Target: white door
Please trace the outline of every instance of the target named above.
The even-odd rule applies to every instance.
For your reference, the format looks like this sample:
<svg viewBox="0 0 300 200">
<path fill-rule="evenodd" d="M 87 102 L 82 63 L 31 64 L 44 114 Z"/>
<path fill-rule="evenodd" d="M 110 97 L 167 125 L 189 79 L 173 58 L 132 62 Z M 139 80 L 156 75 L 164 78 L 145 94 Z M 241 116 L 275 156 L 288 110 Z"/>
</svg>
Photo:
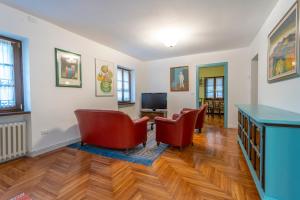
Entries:
<svg viewBox="0 0 300 200">
<path fill-rule="evenodd" d="M 258 104 L 258 55 L 256 55 L 251 61 L 251 104 L 255 105 Z"/>
</svg>

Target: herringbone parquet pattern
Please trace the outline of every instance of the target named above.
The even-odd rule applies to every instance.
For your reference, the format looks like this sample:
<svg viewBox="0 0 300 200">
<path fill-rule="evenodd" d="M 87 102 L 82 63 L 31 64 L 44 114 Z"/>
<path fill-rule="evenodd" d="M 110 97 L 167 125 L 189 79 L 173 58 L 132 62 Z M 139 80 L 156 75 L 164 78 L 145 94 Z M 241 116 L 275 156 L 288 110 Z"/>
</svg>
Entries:
<svg viewBox="0 0 300 200">
<path fill-rule="evenodd" d="M 207 126 L 202 134 L 194 134 L 194 146 L 187 147 L 181 152 L 175 148 L 170 148 L 150 167 L 94 155 L 74 149 L 66 148 L 35 158 L 26 158 L 0 165 L 0 199 L 6 200 L 22 192 L 27 192 L 34 200 L 69 199 L 73 200 L 80 199 L 90 199 L 101 200 L 116 199 L 120 200 L 131 199 L 146 199 L 155 200 L 159 199 L 198 200 L 218 200 L 225 199 L 254 200 L 259 199 L 258 195 L 246 164 L 236 141 L 236 130 L 218 128 L 217 126 Z"/>
</svg>

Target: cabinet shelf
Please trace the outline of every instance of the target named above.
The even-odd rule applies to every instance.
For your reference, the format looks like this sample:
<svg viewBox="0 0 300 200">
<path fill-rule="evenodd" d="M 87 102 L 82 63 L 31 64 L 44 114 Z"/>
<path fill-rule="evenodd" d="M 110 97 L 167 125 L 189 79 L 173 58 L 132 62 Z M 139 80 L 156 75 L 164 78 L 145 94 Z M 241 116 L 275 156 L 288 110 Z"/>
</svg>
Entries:
<svg viewBox="0 0 300 200">
<path fill-rule="evenodd" d="M 253 169 L 253 173 L 252 174 L 258 182 L 258 183 L 261 187 L 263 191 L 264 189 L 264 179 L 263 181 L 264 173 L 264 164 L 262 156 L 263 152 L 262 153 L 263 148 L 261 148 L 262 142 L 261 143 L 262 137 L 263 129 L 261 125 L 257 123 L 248 116 L 242 112 L 240 111 L 239 110 L 238 116 L 239 120 L 238 133 L 239 140 L 245 156 L 251 166 L 251 169 Z"/>
<path fill-rule="evenodd" d="M 254 145 L 252 141 L 250 140 L 251 149 L 252 147 L 256 152 L 256 153 L 260 158 L 260 152 L 257 147 L 258 146 Z"/>
</svg>

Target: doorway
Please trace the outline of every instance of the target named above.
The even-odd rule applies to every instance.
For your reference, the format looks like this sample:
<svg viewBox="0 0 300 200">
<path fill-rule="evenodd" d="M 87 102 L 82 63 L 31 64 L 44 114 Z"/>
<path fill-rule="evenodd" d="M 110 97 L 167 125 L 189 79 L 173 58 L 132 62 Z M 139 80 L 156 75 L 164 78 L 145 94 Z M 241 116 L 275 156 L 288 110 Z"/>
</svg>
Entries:
<svg viewBox="0 0 300 200">
<path fill-rule="evenodd" d="M 196 106 L 199 107 L 204 104 L 208 104 L 207 115 L 206 119 L 208 120 L 208 123 L 212 123 L 215 125 L 219 125 L 226 128 L 227 127 L 228 109 L 228 66 L 227 61 L 222 63 L 218 63 L 199 65 L 197 67 L 196 80 Z"/>
<path fill-rule="evenodd" d="M 258 53 L 251 61 L 251 104 L 253 105 L 257 105 L 258 103 Z"/>
</svg>

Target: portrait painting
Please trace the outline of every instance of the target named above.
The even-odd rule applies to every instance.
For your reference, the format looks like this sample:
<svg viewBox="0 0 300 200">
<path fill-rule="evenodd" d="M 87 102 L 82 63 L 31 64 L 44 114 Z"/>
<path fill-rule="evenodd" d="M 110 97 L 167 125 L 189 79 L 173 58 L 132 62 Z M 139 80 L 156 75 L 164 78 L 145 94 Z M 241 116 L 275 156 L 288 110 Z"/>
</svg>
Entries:
<svg viewBox="0 0 300 200">
<path fill-rule="evenodd" d="M 170 68 L 170 90 L 173 91 L 189 91 L 189 75 L 188 66 L 180 66 L 178 67 L 174 67 Z"/>
<path fill-rule="evenodd" d="M 61 87 L 80 87 L 82 86 L 81 77 L 81 55 L 64 50 L 55 48 L 55 52 L 56 72 L 56 86 Z"/>
</svg>

